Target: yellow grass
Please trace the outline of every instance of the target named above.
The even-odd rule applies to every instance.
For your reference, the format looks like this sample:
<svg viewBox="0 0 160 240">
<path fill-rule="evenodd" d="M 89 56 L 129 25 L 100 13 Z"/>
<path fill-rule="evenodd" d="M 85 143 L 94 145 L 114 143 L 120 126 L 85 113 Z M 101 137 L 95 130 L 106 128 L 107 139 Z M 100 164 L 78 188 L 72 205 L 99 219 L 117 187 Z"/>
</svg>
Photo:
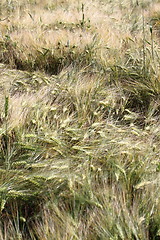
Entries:
<svg viewBox="0 0 160 240">
<path fill-rule="evenodd" d="M 159 34 L 160 9 L 158 0 L 117 0 L 113 1 L 97 0 L 65 0 L 23 0 L 13 1 L 1 0 L 0 5 L 0 145 L 0 240 L 127 240 L 158 240 L 160 233 L 160 220 L 159 216 L 160 204 L 159 198 L 160 188 L 160 166 L 159 162 L 160 156 L 159 146 L 160 142 L 160 105 Z"/>
</svg>

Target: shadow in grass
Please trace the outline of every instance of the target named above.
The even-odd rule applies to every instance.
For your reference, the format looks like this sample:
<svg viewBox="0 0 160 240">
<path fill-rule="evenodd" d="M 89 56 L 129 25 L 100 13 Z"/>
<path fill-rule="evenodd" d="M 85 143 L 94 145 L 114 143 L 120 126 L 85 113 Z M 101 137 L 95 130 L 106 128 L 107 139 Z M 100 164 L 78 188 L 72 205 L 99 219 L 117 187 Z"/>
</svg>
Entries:
<svg viewBox="0 0 160 240">
<path fill-rule="evenodd" d="M 74 45 L 64 45 L 58 42 L 58 44 L 51 49 L 41 48 L 40 50 L 36 49 L 29 53 L 25 54 L 25 49 L 20 49 L 17 45 L 17 43 L 12 41 L 8 35 L 0 43 L 0 62 L 7 64 L 12 68 L 16 68 L 15 69 L 28 71 L 30 72 L 39 70 L 52 75 L 57 75 L 61 72 L 64 67 L 68 67 L 70 65 L 77 67 L 81 67 L 91 65 L 93 65 L 93 59 L 95 59 L 95 53 L 94 44 L 86 45 L 83 50 Z M 98 63 L 94 60 L 94 65 Z"/>
</svg>

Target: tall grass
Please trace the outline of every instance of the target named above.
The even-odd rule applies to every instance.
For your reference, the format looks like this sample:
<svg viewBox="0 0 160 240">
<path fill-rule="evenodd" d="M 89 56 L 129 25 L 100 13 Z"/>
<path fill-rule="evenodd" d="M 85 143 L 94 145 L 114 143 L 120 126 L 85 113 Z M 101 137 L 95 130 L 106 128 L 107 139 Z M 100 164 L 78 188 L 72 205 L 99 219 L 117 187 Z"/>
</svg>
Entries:
<svg viewBox="0 0 160 240">
<path fill-rule="evenodd" d="M 160 165 L 159 161 L 160 153 L 159 147 L 160 139 L 159 122 L 160 105 L 159 40 L 159 27 L 158 23 L 159 3 L 155 1 L 77 1 L 71 0 L 65 1 L 10 1 L 2 0 L 0 6 L 0 30 L 1 34 L 0 45 L 0 148 L 0 239 L 4 240 L 45 240 L 68 240 L 72 239 L 83 240 L 117 239 L 156 240 L 160 238 L 160 219 L 159 215 L 160 205 L 159 197 L 160 188 L 159 179 Z"/>
</svg>

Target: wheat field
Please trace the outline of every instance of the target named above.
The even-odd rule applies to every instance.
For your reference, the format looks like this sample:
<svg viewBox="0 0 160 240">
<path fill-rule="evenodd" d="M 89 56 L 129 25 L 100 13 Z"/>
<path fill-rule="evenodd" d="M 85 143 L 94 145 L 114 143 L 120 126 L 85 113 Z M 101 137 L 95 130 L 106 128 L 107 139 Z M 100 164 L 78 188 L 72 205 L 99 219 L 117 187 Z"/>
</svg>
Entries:
<svg viewBox="0 0 160 240">
<path fill-rule="evenodd" d="M 1 0 L 0 5 L 0 158 L 0 240 L 160 240 L 160 235 L 160 56 L 160 0 L 154 0 L 44 0 Z"/>
</svg>

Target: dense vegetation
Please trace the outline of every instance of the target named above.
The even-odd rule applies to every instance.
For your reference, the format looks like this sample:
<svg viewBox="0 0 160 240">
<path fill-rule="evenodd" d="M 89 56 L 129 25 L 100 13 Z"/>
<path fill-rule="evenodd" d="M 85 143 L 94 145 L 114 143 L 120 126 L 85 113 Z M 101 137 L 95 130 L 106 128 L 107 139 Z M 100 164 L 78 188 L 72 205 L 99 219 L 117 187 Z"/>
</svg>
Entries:
<svg viewBox="0 0 160 240">
<path fill-rule="evenodd" d="M 55 0 L 1 0 L 0 5 L 0 146 L 0 240 L 156 240 L 160 239 L 160 115 L 160 0 L 154 0 Z"/>
</svg>

